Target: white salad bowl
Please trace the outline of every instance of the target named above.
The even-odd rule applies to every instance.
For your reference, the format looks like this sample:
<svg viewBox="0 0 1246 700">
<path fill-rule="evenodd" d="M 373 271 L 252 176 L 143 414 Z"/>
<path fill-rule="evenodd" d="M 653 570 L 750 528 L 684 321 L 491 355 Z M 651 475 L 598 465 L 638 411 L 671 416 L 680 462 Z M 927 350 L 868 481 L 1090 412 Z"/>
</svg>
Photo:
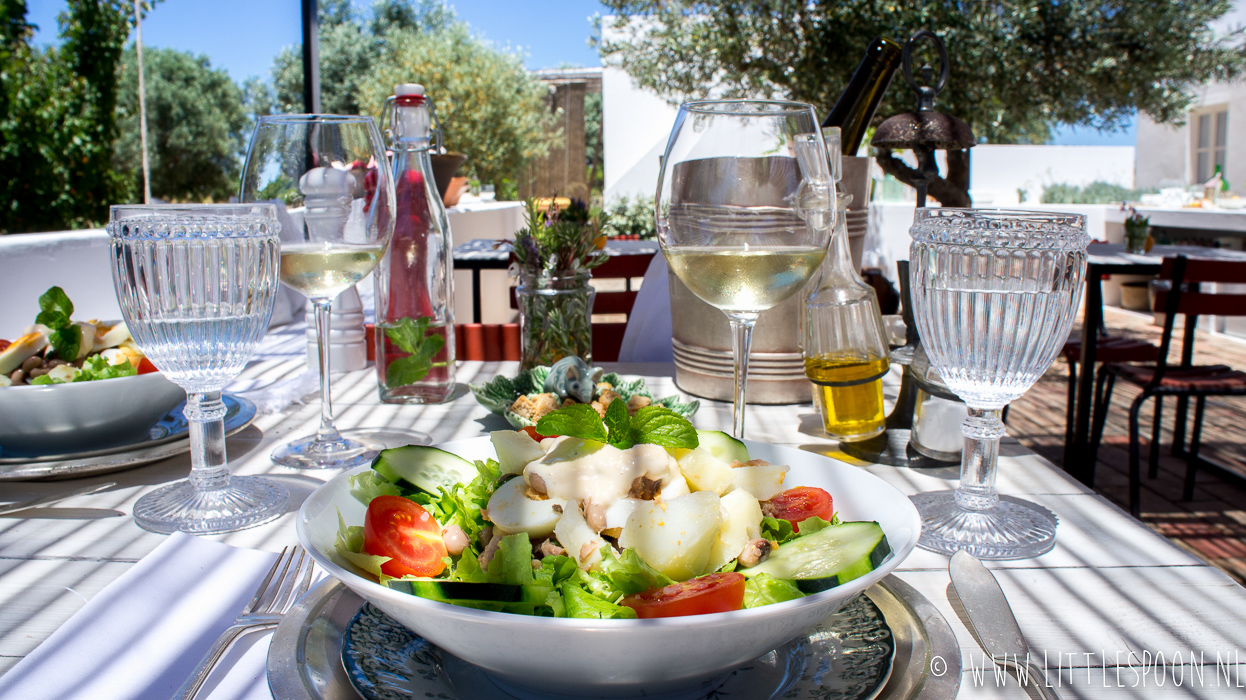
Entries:
<svg viewBox="0 0 1246 700">
<path fill-rule="evenodd" d="M 185 392 L 158 372 L 133 376 L 63 384 L 0 387 L 0 453 L 4 456 L 34 456 L 110 448 L 142 439 L 159 420 L 185 398 Z"/>
<path fill-rule="evenodd" d="M 501 681 L 523 688 L 573 697 L 635 695 L 642 686 L 646 694 L 678 690 L 745 664 L 811 628 L 849 599 L 885 577 L 911 553 L 920 535 L 920 519 L 910 500 L 894 487 L 862 469 L 808 452 L 756 442 L 746 442 L 751 457 L 791 466 L 785 484 L 823 487 L 833 496 L 835 510 L 843 520 L 878 520 L 893 552 L 874 572 L 840 586 L 793 601 L 740 611 L 662 619 L 632 620 L 560 619 L 476 610 L 446 604 L 388 589 L 342 565 L 332 553 L 340 514 L 348 525 L 362 525 L 367 508 L 351 495 L 347 477 L 368 469 L 364 466 L 339 475 L 312 493 L 300 509 L 296 523 L 299 540 L 319 564 L 347 586 L 399 622 L 451 654 L 488 671 Z M 438 447 L 472 460 L 495 456 L 489 437 L 449 442 Z"/>
</svg>

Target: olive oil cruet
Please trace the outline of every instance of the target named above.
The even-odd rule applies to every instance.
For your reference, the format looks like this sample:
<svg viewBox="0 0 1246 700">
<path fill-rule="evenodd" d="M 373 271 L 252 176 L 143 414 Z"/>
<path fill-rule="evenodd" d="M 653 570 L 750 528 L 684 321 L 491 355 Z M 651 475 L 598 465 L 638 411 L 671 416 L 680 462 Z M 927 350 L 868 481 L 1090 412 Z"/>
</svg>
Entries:
<svg viewBox="0 0 1246 700">
<path fill-rule="evenodd" d="M 885 419 L 882 379 L 889 369 L 888 346 L 875 290 L 863 281 L 856 269 L 850 254 L 845 213 L 852 195 L 838 194 L 836 204 L 837 214 L 828 252 L 811 288 L 804 319 L 803 349 L 805 373 L 813 384 L 814 401 L 818 406 L 826 432 L 832 438 L 842 441 L 866 440 L 883 432 Z M 832 167 L 836 177 L 840 173 L 837 149 L 832 147 Z M 835 136 L 827 134 L 828 148 Z"/>
</svg>

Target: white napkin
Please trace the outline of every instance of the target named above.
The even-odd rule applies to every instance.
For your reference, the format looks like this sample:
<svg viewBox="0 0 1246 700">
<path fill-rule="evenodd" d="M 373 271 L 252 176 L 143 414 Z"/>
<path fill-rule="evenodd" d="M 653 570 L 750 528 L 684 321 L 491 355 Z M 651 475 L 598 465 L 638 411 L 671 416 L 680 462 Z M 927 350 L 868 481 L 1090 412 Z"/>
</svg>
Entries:
<svg viewBox="0 0 1246 700">
<path fill-rule="evenodd" d="M 276 553 L 242 549 L 178 532 L 100 592 L 30 654 L 0 677 L 0 697 L 27 700 L 168 700 L 182 684 L 219 636 L 245 607 L 276 558 Z M 271 700 L 264 669 L 271 631 L 246 634 L 223 659 L 200 692 L 199 698 L 242 700 Z"/>
</svg>

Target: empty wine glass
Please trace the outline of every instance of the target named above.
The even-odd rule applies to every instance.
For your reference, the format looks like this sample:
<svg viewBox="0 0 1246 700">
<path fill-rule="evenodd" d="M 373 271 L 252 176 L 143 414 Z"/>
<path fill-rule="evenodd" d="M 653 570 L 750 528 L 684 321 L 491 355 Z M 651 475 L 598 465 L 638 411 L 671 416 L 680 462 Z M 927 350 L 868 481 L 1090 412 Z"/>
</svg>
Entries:
<svg viewBox="0 0 1246 700">
<path fill-rule="evenodd" d="M 801 102 L 726 100 L 689 102 L 680 106 L 666 149 L 659 178 L 656 214 L 659 243 L 672 271 L 697 297 L 726 313 L 732 329 L 735 376 L 733 435 L 744 437 L 747 366 L 753 326 L 760 313 L 798 293 L 826 256 L 834 218 L 835 195 L 825 143 L 812 106 Z"/>
<path fill-rule="evenodd" d="M 113 206 L 107 228 L 111 239 L 113 277 L 123 317 L 135 341 L 166 377 L 187 391 L 185 415 L 189 423 L 192 466 L 190 477 L 145 494 L 135 505 L 134 518 L 141 527 L 158 532 L 220 533 L 241 529 L 271 520 L 283 514 L 289 496 L 286 487 L 263 477 L 229 475 L 224 442 L 222 387 L 240 372 L 268 327 L 278 287 L 279 226 L 273 205 L 225 205 Z"/>
<path fill-rule="evenodd" d="M 1007 404 L 1023 395 L 1052 363 L 1066 339 L 1082 294 L 1088 240 L 1083 216 L 1071 214 L 959 209 L 918 209 L 911 231 L 910 272 L 914 315 L 926 354 L 948 387 L 967 404 L 969 414 L 961 428 L 965 438 L 959 487 L 955 491 L 920 494 L 911 497 L 924 520 L 919 547 L 950 554 L 963 549 L 981 559 L 1014 559 L 1038 556 L 1054 547 L 1056 518 L 1048 509 L 1014 497 L 995 494 L 999 439 L 1006 433 L 999 414 Z"/>
<path fill-rule="evenodd" d="M 329 115 L 278 115 L 261 117 L 252 137 L 243 174 L 241 197 L 244 202 L 275 200 L 285 209 L 283 219 L 296 230 L 282 234 L 280 281 L 306 294 L 315 307 L 321 386 L 321 418 L 318 433 L 278 447 L 271 456 L 275 463 L 296 468 L 347 468 L 369 463 L 385 445 L 366 437 L 341 435 L 333 423 L 330 391 L 329 336 L 332 299 L 370 274 L 384 254 L 394 228 L 395 192 L 381 136 L 372 117 Z"/>
</svg>

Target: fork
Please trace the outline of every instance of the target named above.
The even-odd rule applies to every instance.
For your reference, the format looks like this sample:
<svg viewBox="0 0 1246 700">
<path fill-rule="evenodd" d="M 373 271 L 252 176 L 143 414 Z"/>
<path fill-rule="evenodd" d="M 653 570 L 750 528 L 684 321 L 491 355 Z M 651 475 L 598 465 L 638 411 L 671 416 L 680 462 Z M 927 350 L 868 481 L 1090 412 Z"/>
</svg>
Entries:
<svg viewBox="0 0 1246 700">
<path fill-rule="evenodd" d="M 193 700 L 211 671 L 234 641 L 246 630 L 272 628 L 278 624 L 289 607 L 306 593 L 310 586 L 314 563 L 300 546 L 283 548 L 278 559 L 260 584 L 254 596 L 235 621 L 216 641 L 211 649 L 184 683 L 174 696 L 174 700 Z"/>
</svg>

